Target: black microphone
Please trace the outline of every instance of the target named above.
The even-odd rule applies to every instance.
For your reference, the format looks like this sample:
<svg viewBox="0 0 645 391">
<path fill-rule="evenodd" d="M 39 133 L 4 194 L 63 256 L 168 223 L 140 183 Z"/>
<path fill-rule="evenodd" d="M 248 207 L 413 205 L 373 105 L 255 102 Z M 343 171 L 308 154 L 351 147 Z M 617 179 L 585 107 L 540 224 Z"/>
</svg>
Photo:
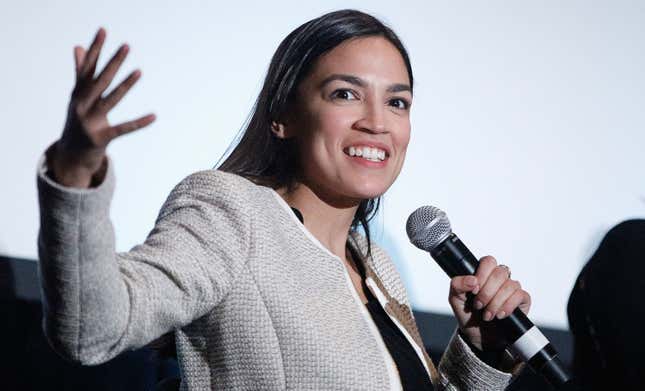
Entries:
<svg viewBox="0 0 645 391">
<path fill-rule="evenodd" d="M 449 220 L 444 212 L 437 208 L 430 206 L 424 206 L 419 208 L 410 215 L 407 221 L 406 228 L 409 239 L 416 247 L 429 252 L 442 269 L 451 277 L 463 275 L 474 275 L 479 264 L 478 260 L 452 231 Z M 537 373 L 542 375 L 548 383 L 557 388 L 570 383 L 571 376 L 559 359 L 555 349 L 541 332 L 526 316 L 519 308 L 505 318 L 492 320 L 496 326 L 500 328 L 503 334 L 508 341 L 510 350 L 524 361 Z"/>
</svg>

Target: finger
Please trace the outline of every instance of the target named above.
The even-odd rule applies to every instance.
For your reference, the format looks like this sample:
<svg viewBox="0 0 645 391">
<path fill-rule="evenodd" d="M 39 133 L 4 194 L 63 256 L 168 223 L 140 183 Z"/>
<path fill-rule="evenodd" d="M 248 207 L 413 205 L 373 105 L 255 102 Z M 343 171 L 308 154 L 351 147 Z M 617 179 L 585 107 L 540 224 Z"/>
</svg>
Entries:
<svg viewBox="0 0 645 391">
<path fill-rule="evenodd" d="M 497 266 L 497 263 L 495 258 L 491 256 L 485 256 L 480 259 L 478 267 L 475 276 L 477 277 L 480 287 L 484 286 L 489 276 Z M 476 294 L 479 292 L 473 292 Z"/>
<path fill-rule="evenodd" d="M 525 291 L 523 291 L 523 297 L 518 307 L 524 314 L 528 315 L 531 305 L 532 302 L 531 297 L 529 293 Z"/>
<path fill-rule="evenodd" d="M 486 281 L 478 292 L 474 301 L 474 307 L 479 310 L 487 306 L 501 287 L 508 279 L 508 273 L 506 268 L 497 266 L 490 272 Z"/>
<path fill-rule="evenodd" d="M 106 33 L 103 28 L 99 28 L 91 45 L 86 54 L 84 63 L 81 68 L 80 74 L 80 78 L 87 80 L 93 78 L 95 72 L 97 60 L 106 37 Z"/>
<path fill-rule="evenodd" d="M 108 112 L 117 105 L 134 84 L 140 79 L 141 75 L 141 70 L 135 70 L 124 80 L 111 92 L 105 98 L 101 99 L 96 103 L 95 108 L 98 112 L 103 113 L 103 114 Z"/>
<path fill-rule="evenodd" d="M 102 71 L 97 78 L 95 83 L 92 84 L 87 96 L 87 102 L 91 104 L 96 101 L 109 86 L 122 63 L 125 59 L 129 51 L 129 46 L 124 44 L 116 52 Z"/>
<path fill-rule="evenodd" d="M 471 292 L 478 287 L 478 282 L 476 277 L 468 275 L 469 276 L 457 276 L 451 279 L 450 290 L 450 296 L 463 296 L 465 299 L 465 293 Z"/>
<path fill-rule="evenodd" d="M 157 118 L 154 114 L 148 114 L 137 119 L 119 124 L 110 128 L 107 133 L 108 141 L 110 141 L 117 137 L 134 131 L 149 125 Z"/>
<path fill-rule="evenodd" d="M 522 290 L 518 281 L 507 279 L 493 297 L 485 308 L 483 318 L 486 322 L 497 316 L 499 319 L 509 313 L 507 308 L 502 309 L 502 307 L 507 300 L 517 291 Z"/>
<path fill-rule="evenodd" d="M 478 289 L 477 280 L 474 276 L 458 276 L 451 279 L 448 301 L 454 311 L 464 311 L 466 308 L 466 304 L 469 298 L 465 293 L 471 292 L 476 289 Z"/>
<path fill-rule="evenodd" d="M 528 314 L 530 307 L 531 303 L 531 299 L 529 294 L 525 291 L 520 289 L 514 292 L 504 303 L 501 307 L 500 311 L 496 313 L 499 319 L 506 318 L 510 314 L 515 311 L 518 307 L 523 313 Z"/>
<path fill-rule="evenodd" d="M 83 64 L 86 52 L 85 51 L 83 47 L 79 46 L 75 46 L 74 49 L 75 69 L 77 78 L 79 77 L 81 68 Z"/>
</svg>

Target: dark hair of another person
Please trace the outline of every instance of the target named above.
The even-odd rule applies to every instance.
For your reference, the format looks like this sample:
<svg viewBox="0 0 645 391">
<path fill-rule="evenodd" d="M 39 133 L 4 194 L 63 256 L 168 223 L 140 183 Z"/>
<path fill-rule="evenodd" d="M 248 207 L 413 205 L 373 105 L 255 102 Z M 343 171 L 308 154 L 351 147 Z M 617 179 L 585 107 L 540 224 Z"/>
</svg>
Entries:
<svg viewBox="0 0 645 391">
<path fill-rule="evenodd" d="M 286 188 L 289 192 L 297 184 L 299 163 L 296 143 L 291 139 L 282 139 L 275 136 L 271 130 L 273 122 L 279 122 L 293 107 L 300 82 L 308 76 L 317 60 L 323 55 L 342 43 L 352 39 L 367 37 L 383 37 L 396 47 L 404 60 L 409 77 L 410 88 L 413 88 L 413 76 L 409 57 L 405 48 L 395 33 L 375 17 L 356 10 L 341 10 L 326 14 L 305 23 L 289 34 L 280 44 L 272 58 L 264 83 L 246 127 L 239 137 L 230 154 L 218 168 L 223 171 L 237 174 L 245 177 L 256 183 L 275 188 Z M 355 230 L 361 225 L 365 233 L 368 245 L 367 254 L 371 254 L 371 243 L 368 223 L 377 213 L 380 202 L 379 198 L 362 200 L 352 220 L 351 230 Z"/>
<path fill-rule="evenodd" d="M 404 60 L 409 77 L 410 88 L 413 88 L 413 76 L 409 57 L 405 48 L 395 33 L 373 16 L 356 10 L 341 10 L 328 13 L 305 23 L 289 34 L 280 44 L 272 58 L 264 83 L 246 127 L 229 149 L 230 153 L 218 167 L 219 170 L 240 175 L 256 183 L 276 189 L 285 187 L 289 192 L 297 185 L 299 163 L 296 143 L 291 139 L 282 139 L 275 136 L 272 131 L 272 122 L 279 122 L 292 108 L 300 82 L 308 76 L 317 60 L 323 55 L 342 43 L 352 39 L 367 37 L 383 37 L 396 47 Z M 358 207 L 351 225 L 351 230 L 355 230 L 362 226 L 368 242 L 367 255 L 371 254 L 371 244 L 368 223 L 377 213 L 380 202 L 379 198 L 363 200 Z M 173 332 L 162 336 L 148 345 L 162 356 L 176 356 Z"/>
</svg>

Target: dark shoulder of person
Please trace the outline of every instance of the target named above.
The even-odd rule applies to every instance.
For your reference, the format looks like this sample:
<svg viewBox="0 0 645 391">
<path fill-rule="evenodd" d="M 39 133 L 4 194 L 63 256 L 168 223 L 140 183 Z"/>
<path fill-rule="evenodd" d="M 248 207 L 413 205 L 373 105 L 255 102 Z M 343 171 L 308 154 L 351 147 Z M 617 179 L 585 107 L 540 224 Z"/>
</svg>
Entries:
<svg viewBox="0 0 645 391">
<path fill-rule="evenodd" d="M 597 249 L 580 273 L 570 296 L 567 309 L 570 328 L 574 338 L 574 349 L 573 368 L 575 376 L 586 390 L 625 389 L 645 389 L 645 365 L 643 365 L 642 353 L 645 349 L 645 340 L 640 330 L 645 321 L 645 308 L 642 304 L 641 295 L 645 288 L 645 219 L 623 221 L 611 229 L 605 236 Z"/>
</svg>

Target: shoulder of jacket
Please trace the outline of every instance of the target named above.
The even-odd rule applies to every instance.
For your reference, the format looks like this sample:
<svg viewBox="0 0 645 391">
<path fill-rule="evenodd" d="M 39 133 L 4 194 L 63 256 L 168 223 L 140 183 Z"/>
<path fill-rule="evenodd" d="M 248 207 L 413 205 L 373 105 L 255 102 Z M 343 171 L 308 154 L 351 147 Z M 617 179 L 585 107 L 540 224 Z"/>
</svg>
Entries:
<svg viewBox="0 0 645 391">
<path fill-rule="evenodd" d="M 171 193 L 171 198 L 187 196 L 195 196 L 202 198 L 224 199 L 228 198 L 233 200 L 254 198 L 261 191 L 262 187 L 239 175 L 221 171 L 214 169 L 208 169 L 195 172 L 187 176 L 176 185 Z"/>
<path fill-rule="evenodd" d="M 606 236 L 616 242 L 623 242 L 633 241 L 642 243 L 642 239 L 645 238 L 645 219 L 632 219 L 621 222 L 610 229 Z"/>
<path fill-rule="evenodd" d="M 261 199 L 262 188 L 245 178 L 238 175 L 213 169 L 196 171 L 187 176 L 178 183 L 170 193 L 165 202 L 160 215 L 165 215 L 179 208 L 198 205 L 213 205 L 215 209 L 240 210 L 250 210 L 255 205 L 261 205 Z"/>
<path fill-rule="evenodd" d="M 259 187 L 249 180 L 239 175 L 215 169 L 208 169 L 195 172 L 187 176 L 179 182 L 176 188 L 203 188 L 222 187 L 220 186 L 240 188 L 240 190 L 248 190 Z"/>
</svg>

